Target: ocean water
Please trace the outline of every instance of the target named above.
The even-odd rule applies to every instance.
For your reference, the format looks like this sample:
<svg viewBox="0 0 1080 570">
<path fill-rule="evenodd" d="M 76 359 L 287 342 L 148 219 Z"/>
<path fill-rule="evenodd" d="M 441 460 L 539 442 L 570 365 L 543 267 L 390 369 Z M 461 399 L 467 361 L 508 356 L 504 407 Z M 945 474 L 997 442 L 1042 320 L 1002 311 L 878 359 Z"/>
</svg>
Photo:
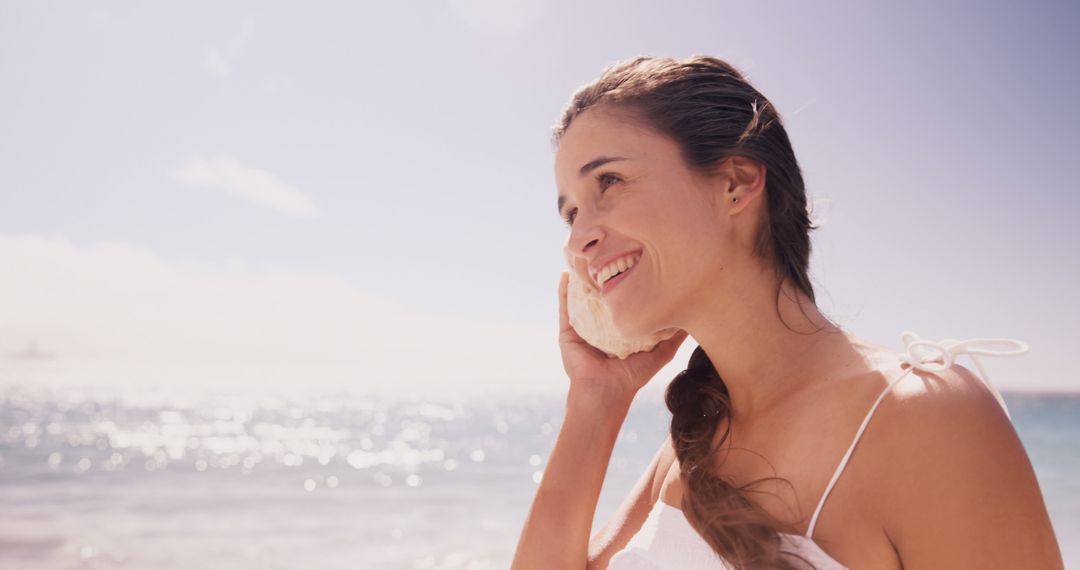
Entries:
<svg viewBox="0 0 1080 570">
<path fill-rule="evenodd" d="M 83 390 L 55 390 L 0 387 L 0 568 L 42 570 L 89 568 L 217 569 L 335 568 L 364 569 L 509 568 L 520 530 L 561 424 L 565 396 L 496 396 L 444 402 L 340 394 L 306 396 L 117 394 Z M 1005 393 L 1006 401 L 1038 476 L 1068 568 L 1080 566 L 1080 395 Z M 636 400 L 616 444 L 593 526 L 598 529 L 638 479 L 665 437 L 670 416 L 658 398 Z"/>
</svg>

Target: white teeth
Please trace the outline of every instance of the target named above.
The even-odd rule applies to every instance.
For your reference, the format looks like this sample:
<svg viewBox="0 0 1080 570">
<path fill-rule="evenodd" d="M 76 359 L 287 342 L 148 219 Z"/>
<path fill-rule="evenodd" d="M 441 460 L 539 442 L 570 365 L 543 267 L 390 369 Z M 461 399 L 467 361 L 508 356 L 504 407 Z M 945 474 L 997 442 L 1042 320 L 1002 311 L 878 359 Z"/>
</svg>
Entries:
<svg viewBox="0 0 1080 570">
<path fill-rule="evenodd" d="M 570 254 L 568 247 L 564 246 L 564 255 L 570 268 L 566 296 L 566 306 L 569 323 L 586 342 L 613 357 L 624 359 L 633 353 L 650 350 L 663 340 L 670 338 L 679 331 L 670 328 L 647 336 L 626 337 L 614 325 L 612 309 L 608 307 L 593 281 L 599 279 L 580 271 L 580 259 Z"/>
<path fill-rule="evenodd" d="M 607 265 L 598 273 L 597 278 L 598 284 L 602 285 L 613 276 L 634 266 L 639 259 L 639 255 L 620 259 Z"/>
</svg>

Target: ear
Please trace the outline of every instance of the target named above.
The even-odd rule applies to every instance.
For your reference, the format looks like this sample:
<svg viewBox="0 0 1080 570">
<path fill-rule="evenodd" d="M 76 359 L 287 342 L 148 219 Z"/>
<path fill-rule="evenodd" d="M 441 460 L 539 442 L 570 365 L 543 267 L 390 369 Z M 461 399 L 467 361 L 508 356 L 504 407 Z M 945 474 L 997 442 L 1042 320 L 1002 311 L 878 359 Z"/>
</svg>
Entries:
<svg viewBox="0 0 1080 570">
<path fill-rule="evenodd" d="M 764 164 L 754 159 L 743 156 L 732 156 L 723 161 L 720 170 L 724 180 L 723 202 L 728 207 L 728 211 L 731 215 L 742 211 L 760 199 L 764 194 L 767 170 Z"/>
</svg>

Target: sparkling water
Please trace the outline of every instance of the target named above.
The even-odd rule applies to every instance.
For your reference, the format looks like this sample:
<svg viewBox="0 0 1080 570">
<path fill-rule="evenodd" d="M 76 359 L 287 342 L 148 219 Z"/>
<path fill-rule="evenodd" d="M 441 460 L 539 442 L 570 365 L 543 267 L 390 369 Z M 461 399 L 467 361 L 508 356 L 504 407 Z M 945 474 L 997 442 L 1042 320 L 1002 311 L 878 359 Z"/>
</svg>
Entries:
<svg viewBox="0 0 1080 570">
<path fill-rule="evenodd" d="M 266 394 L 188 396 L 6 387 L 0 391 L 0 565 L 12 569 L 120 568 L 189 569 L 306 568 L 345 569 L 507 568 L 563 416 L 566 395 L 522 395 L 437 401 L 336 394 L 285 397 Z M 1080 395 L 1005 394 L 1007 404 L 1036 471 L 1068 566 L 1080 566 Z M 594 521 L 595 532 L 607 519 L 641 475 L 665 437 L 670 416 L 659 397 L 636 400 L 617 441 Z"/>
</svg>

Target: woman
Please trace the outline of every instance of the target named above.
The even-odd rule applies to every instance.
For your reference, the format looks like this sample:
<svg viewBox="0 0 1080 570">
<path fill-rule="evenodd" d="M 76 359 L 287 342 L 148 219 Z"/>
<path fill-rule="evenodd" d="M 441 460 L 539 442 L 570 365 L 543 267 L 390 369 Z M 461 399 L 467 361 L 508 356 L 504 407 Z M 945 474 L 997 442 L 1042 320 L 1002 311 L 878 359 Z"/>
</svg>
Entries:
<svg viewBox="0 0 1080 570">
<path fill-rule="evenodd" d="M 575 94 L 553 136 L 560 213 L 570 225 L 568 247 L 578 271 L 593 278 L 611 261 L 625 257 L 636 263 L 614 280 L 596 284 L 621 334 L 636 338 L 674 327 L 681 332 L 650 350 L 615 359 L 584 342 L 569 323 L 566 308 L 567 273 L 560 280 L 560 348 L 570 384 L 564 421 L 518 543 L 513 569 L 634 568 L 1061 568 L 1063 564 L 1034 472 L 996 391 L 953 358 L 964 353 L 993 354 L 982 341 L 928 343 L 905 335 L 908 353 L 898 353 L 848 335 L 819 311 L 808 275 L 811 230 L 800 169 L 776 109 L 731 66 L 715 58 L 698 56 L 683 60 L 640 57 L 611 66 Z M 592 519 L 614 442 L 634 396 L 670 358 L 688 335 L 698 343 L 687 368 L 668 385 L 665 400 L 673 415 L 670 435 L 617 513 L 590 539 Z"/>
</svg>

